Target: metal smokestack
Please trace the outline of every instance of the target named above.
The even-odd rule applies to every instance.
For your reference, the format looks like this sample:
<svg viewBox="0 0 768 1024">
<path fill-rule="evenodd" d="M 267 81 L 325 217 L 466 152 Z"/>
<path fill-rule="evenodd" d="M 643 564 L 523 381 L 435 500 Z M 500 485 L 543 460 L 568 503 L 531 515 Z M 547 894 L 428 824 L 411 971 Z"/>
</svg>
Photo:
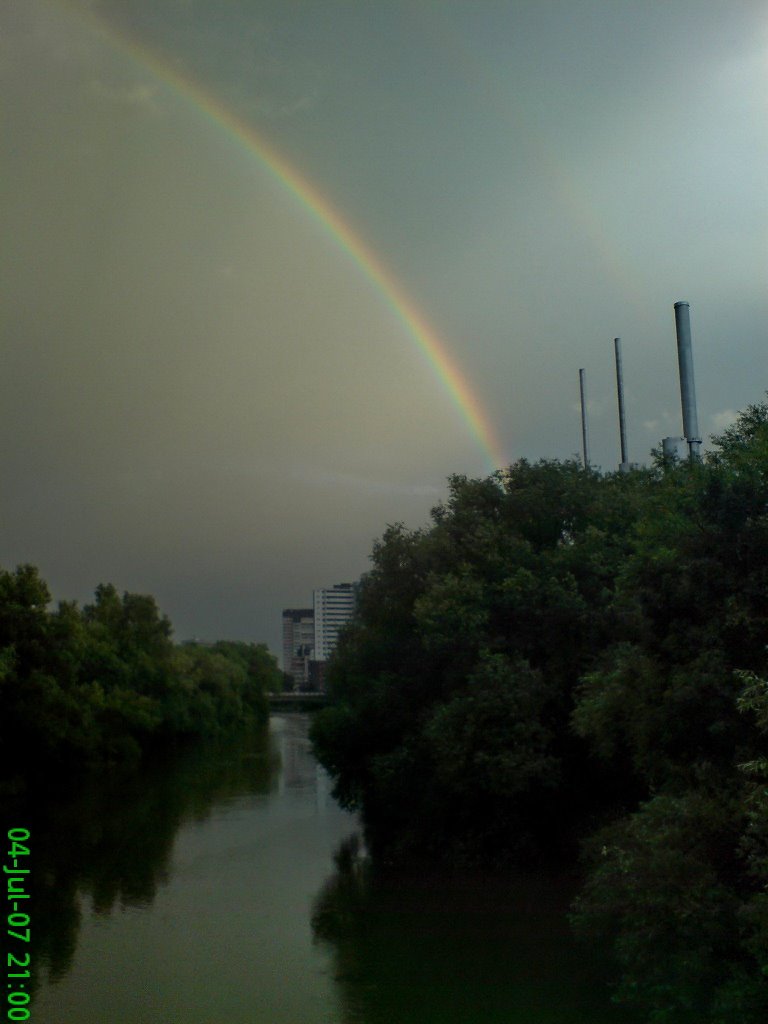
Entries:
<svg viewBox="0 0 768 1024">
<path fill-rule="evenodd" d="M 678 355 L 683 425 L 683 432 L 689 447 L 689 456 L 692 461 L 699 460 L 701 440 L 698 427 L 692 353 L 689 305 L 688 301 L 679 301 L 674 304 Z"/>
<path fill-rule="evenodd" d="M 587 420 L 586 399 L 586 373 L 585 369 L 579 369 L 582 428 L 583 456 L 584 468 L 586 469 L 590 466 L 589 445 Z"/>
<path fill-rule="evenodd" d="M 620 338 L 614 338 L 617 385 L 620 440 L 621 458 L 620 471 L 625 472 L 629 471 L 629 466 L 627 450 L 626 425 L 625 416 L 623 382 L 621 343 Z"/>
</svg>

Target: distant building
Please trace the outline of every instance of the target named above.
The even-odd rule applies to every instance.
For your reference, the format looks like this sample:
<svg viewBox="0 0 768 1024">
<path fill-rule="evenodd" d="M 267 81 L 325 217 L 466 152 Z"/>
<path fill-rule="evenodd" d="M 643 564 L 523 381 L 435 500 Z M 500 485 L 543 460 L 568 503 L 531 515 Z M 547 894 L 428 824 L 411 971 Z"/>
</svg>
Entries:
<svg viewBox="0 0 768 1024">
<path fill-rule="evenodd" d="M 315 632 L 313 608 L 302 609 L 284 609 L 282 615 L 283 665 L 283 671 L 292 677 L 297 689 L 310 689 L 310 663 L 314 657 Z"/>
<path fill-rule="evenodd" d="M 320 662 L 326 661 L 336 645 L 339 631 L 351 618 L 355 610 L 356 598 L 355 585 L 348 583 L 340 583 L 328 588 L 321 588 L 313 590 L 314 618 L 314 659 Z"/>
</svg>

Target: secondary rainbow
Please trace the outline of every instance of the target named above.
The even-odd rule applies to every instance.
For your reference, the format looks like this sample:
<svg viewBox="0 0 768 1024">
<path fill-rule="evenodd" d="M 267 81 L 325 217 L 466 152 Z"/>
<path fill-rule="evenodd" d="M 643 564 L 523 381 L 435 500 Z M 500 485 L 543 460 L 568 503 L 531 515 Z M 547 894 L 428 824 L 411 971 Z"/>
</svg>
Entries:
<svg viewBox="0 0 768 1024">
<path fill-rule="evenodd" d="M 459 410 L 483 454 L 489 472 L 506 465 L 502 447 L 486 414 L 467 380 L 434 328 L 417 308 L 407 292 L 378 256 L 360 237 L 321 192 L 247 122 L 234 113 L 190 76 L 181 72 L 158 50 L 122 29 L 118 30 L 104 17 L 69 0 L 58 0 L 58 5 L 89 24 L 116 49 L 137 63 L 195 107 L 259 161 L 349 255 L 376 287 L 426 358 L 446 391 Z"/>
</svg>

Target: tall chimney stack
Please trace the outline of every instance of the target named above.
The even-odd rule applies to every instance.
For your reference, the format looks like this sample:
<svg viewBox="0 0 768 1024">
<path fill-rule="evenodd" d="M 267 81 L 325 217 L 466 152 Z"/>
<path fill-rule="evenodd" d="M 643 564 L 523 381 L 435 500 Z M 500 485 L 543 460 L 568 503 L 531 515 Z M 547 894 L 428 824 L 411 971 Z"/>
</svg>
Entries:
<svg viewBox="0 0 768 1024">
<path fill-rule="evenodd" d="M 689 447 L 689 457 L 691 461 L 701 460 L 700 450 L 701 442 L 698 426 L 691 340 L 689 302 L 679 301 L 674 304 L 677 340 L 682 411 L 683 433 Z"/>
<path fill-rule="evenodd" d="M 583 454 L 584 469 L 589 468 L 590 463 L 587 419 L 586 398 L 586 373 L 585 369 L 579 369 L 581 408 L 582 430 Z"/>
<path fill-rule="evenodd" d="M 628 472 L 630 467 L 628 459 L 627 448 L 626 427 L 624 401 L 623 379 L 621 345 L 620 338 L 614 338 L 617 384 L 620 440 L 621 460 L 619 468 L 621 472 Z"/>
</svg>

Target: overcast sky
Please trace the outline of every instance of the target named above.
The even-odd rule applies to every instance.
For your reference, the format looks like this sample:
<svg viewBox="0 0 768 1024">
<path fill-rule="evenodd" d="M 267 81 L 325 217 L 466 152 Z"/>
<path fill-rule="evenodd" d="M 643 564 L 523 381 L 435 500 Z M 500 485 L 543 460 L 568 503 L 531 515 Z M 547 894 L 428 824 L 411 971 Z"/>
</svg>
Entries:
<svg viewBox="0 0 768 1024">
<path fill-rule="evenodd" d="M 325 199 L 389 271 L 438 334 L 499 437 L 506 460 L 571 457 L 580 451 L 578 368 L 587 368 L 593 462 L 612 471 L 619 459 L 612 338 L 622 337 L 630 456 L 641 463 L 664 435 L 682 432 L 672 304 L 683 298 L 690 304 L 700 425 L 707 437 L 768 389 L 766 330 L 768 263 L 768 9 L 762 0 L 96 0 L 0 0 L 0 89 L 3 99 L 0 416 L 0 566 L 35 563 L 57 597 L 88 601 L 99 581 L 155 596 L 181 639 L 230 637 L 268 643 L 278 653 L 281 608 L 310 604 L 312 588 L 358 578 L 387 522 L 423 526 L 453 471 L 484 477 L 488 455 L 380 287 L 265 164 L 178 86 L 179 76 L 254 129 Z"/>
</svg>

